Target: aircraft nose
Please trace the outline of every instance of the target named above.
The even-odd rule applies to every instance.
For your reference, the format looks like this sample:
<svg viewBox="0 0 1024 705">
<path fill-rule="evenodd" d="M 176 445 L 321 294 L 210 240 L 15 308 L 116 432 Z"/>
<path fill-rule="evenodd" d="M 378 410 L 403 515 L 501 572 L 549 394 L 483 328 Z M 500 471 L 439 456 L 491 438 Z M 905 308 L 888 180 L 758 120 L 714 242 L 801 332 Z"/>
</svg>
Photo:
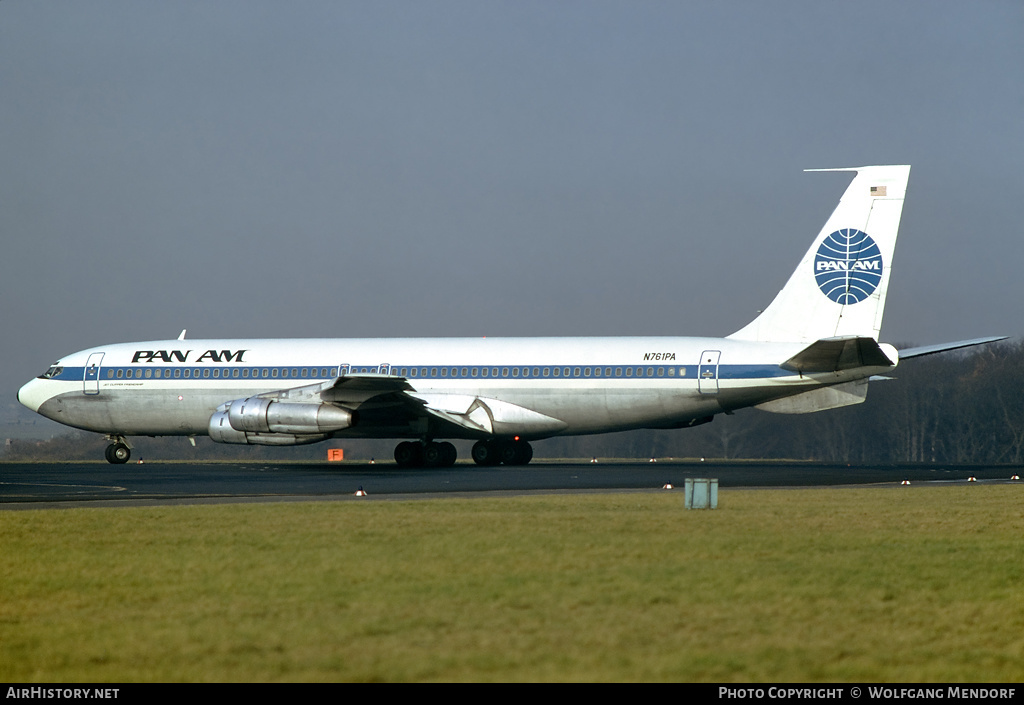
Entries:
<svg viewBox="0 0 1024 705">
<path fill-rule="evenodd" d="M 36 378 L 23 385 L 19 390 L 17 396 L 19 403 L 28 408 L 34 412 L 38 412 L 40 407 L 49 395 L 44 380 Z"/>
</svg>

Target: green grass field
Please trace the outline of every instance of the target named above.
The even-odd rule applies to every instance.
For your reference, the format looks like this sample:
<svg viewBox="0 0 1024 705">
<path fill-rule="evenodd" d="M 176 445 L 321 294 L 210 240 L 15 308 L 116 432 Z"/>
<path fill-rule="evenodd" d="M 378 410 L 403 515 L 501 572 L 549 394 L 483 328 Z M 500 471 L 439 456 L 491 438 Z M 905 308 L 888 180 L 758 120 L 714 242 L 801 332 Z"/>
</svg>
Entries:
<svg viewBox="0 0 1024 705">
<path fill-rule="evenodd" d="M 901 681 L 1024 681 L 1024 485 L 972 486 L 802 490 L 722 491 L 717 511 L 685 511 L 682 492 L 540 496 L 497 499 L 342 502 L 0 512 L 0 681 Z"/>
</svg>

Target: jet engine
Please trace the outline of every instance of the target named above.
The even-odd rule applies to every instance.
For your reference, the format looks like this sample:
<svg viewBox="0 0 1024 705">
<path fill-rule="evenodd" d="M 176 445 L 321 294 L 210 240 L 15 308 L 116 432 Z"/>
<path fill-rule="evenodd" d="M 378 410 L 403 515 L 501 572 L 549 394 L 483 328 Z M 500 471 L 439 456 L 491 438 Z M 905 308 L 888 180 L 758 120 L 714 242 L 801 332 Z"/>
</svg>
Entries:
<svg viewBox="0 0 1024 705">
<path fill-rule="evenodd" d="M 270 445 L 298 445 L 318 442 L 329 437 L 332 432 L 348 428 L 354 425 L 356 418 L 355 413 L 330 404 L 281 402 L 261 397 L 252 397 L 233 401 L 220 407 L 211 417 L 208 428 L 211 439 L 223 443 Z"/>
</svg>

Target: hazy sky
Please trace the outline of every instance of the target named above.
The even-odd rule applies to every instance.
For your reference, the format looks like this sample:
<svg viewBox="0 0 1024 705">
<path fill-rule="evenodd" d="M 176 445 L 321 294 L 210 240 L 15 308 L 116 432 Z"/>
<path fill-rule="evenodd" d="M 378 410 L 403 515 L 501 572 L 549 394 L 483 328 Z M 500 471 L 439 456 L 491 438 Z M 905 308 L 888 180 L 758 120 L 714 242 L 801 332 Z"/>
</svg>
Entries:
<svg viewBox="0 0 1024 705">
<path fill-rule="evenodd" d="M 602 335 L 726 335 L 745 325 L 779 291 L 851 178 L 843 174 L 804 174 L 804 168 L 907 162 L 913 166 L 883 328 L 885 341 L 924 344 L 991 334 L 1022 334 L 1024 239 L 1015 209 L 1024 201 L 1024 2 L 716 2 L 574 1 L 88 2 L 0 1 L 0 360 L 0 393 L 12 404 L 18 387 L 64 354 L 104 343 L 173 338 L 186 327 L 190 337 Z"/>
</svg>

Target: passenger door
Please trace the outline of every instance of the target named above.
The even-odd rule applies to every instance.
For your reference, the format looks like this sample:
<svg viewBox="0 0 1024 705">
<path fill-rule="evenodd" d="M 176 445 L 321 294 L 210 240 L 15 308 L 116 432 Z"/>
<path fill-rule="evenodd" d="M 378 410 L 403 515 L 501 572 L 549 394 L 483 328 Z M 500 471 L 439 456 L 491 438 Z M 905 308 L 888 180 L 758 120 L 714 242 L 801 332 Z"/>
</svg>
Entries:
<svg viewBox="0 0 1024 705">
<path fill-rule="evenodd" d="M 698 389 L 701 394 L 717 394 L 719 390 L 718 382 L 719 372 L 720 351 L 713 350 L 702 351 L 700 362 L 698 369 Z"/>
<path fill-rule="evenodd" d="M 99 394 L 99 385 L 98 385 L 102 359 L 105 353 L 99 352 L 90 354 L 84 371 L 83 380 L 83 393 L 89 395 L 95 395 Z"/>
</svg>

